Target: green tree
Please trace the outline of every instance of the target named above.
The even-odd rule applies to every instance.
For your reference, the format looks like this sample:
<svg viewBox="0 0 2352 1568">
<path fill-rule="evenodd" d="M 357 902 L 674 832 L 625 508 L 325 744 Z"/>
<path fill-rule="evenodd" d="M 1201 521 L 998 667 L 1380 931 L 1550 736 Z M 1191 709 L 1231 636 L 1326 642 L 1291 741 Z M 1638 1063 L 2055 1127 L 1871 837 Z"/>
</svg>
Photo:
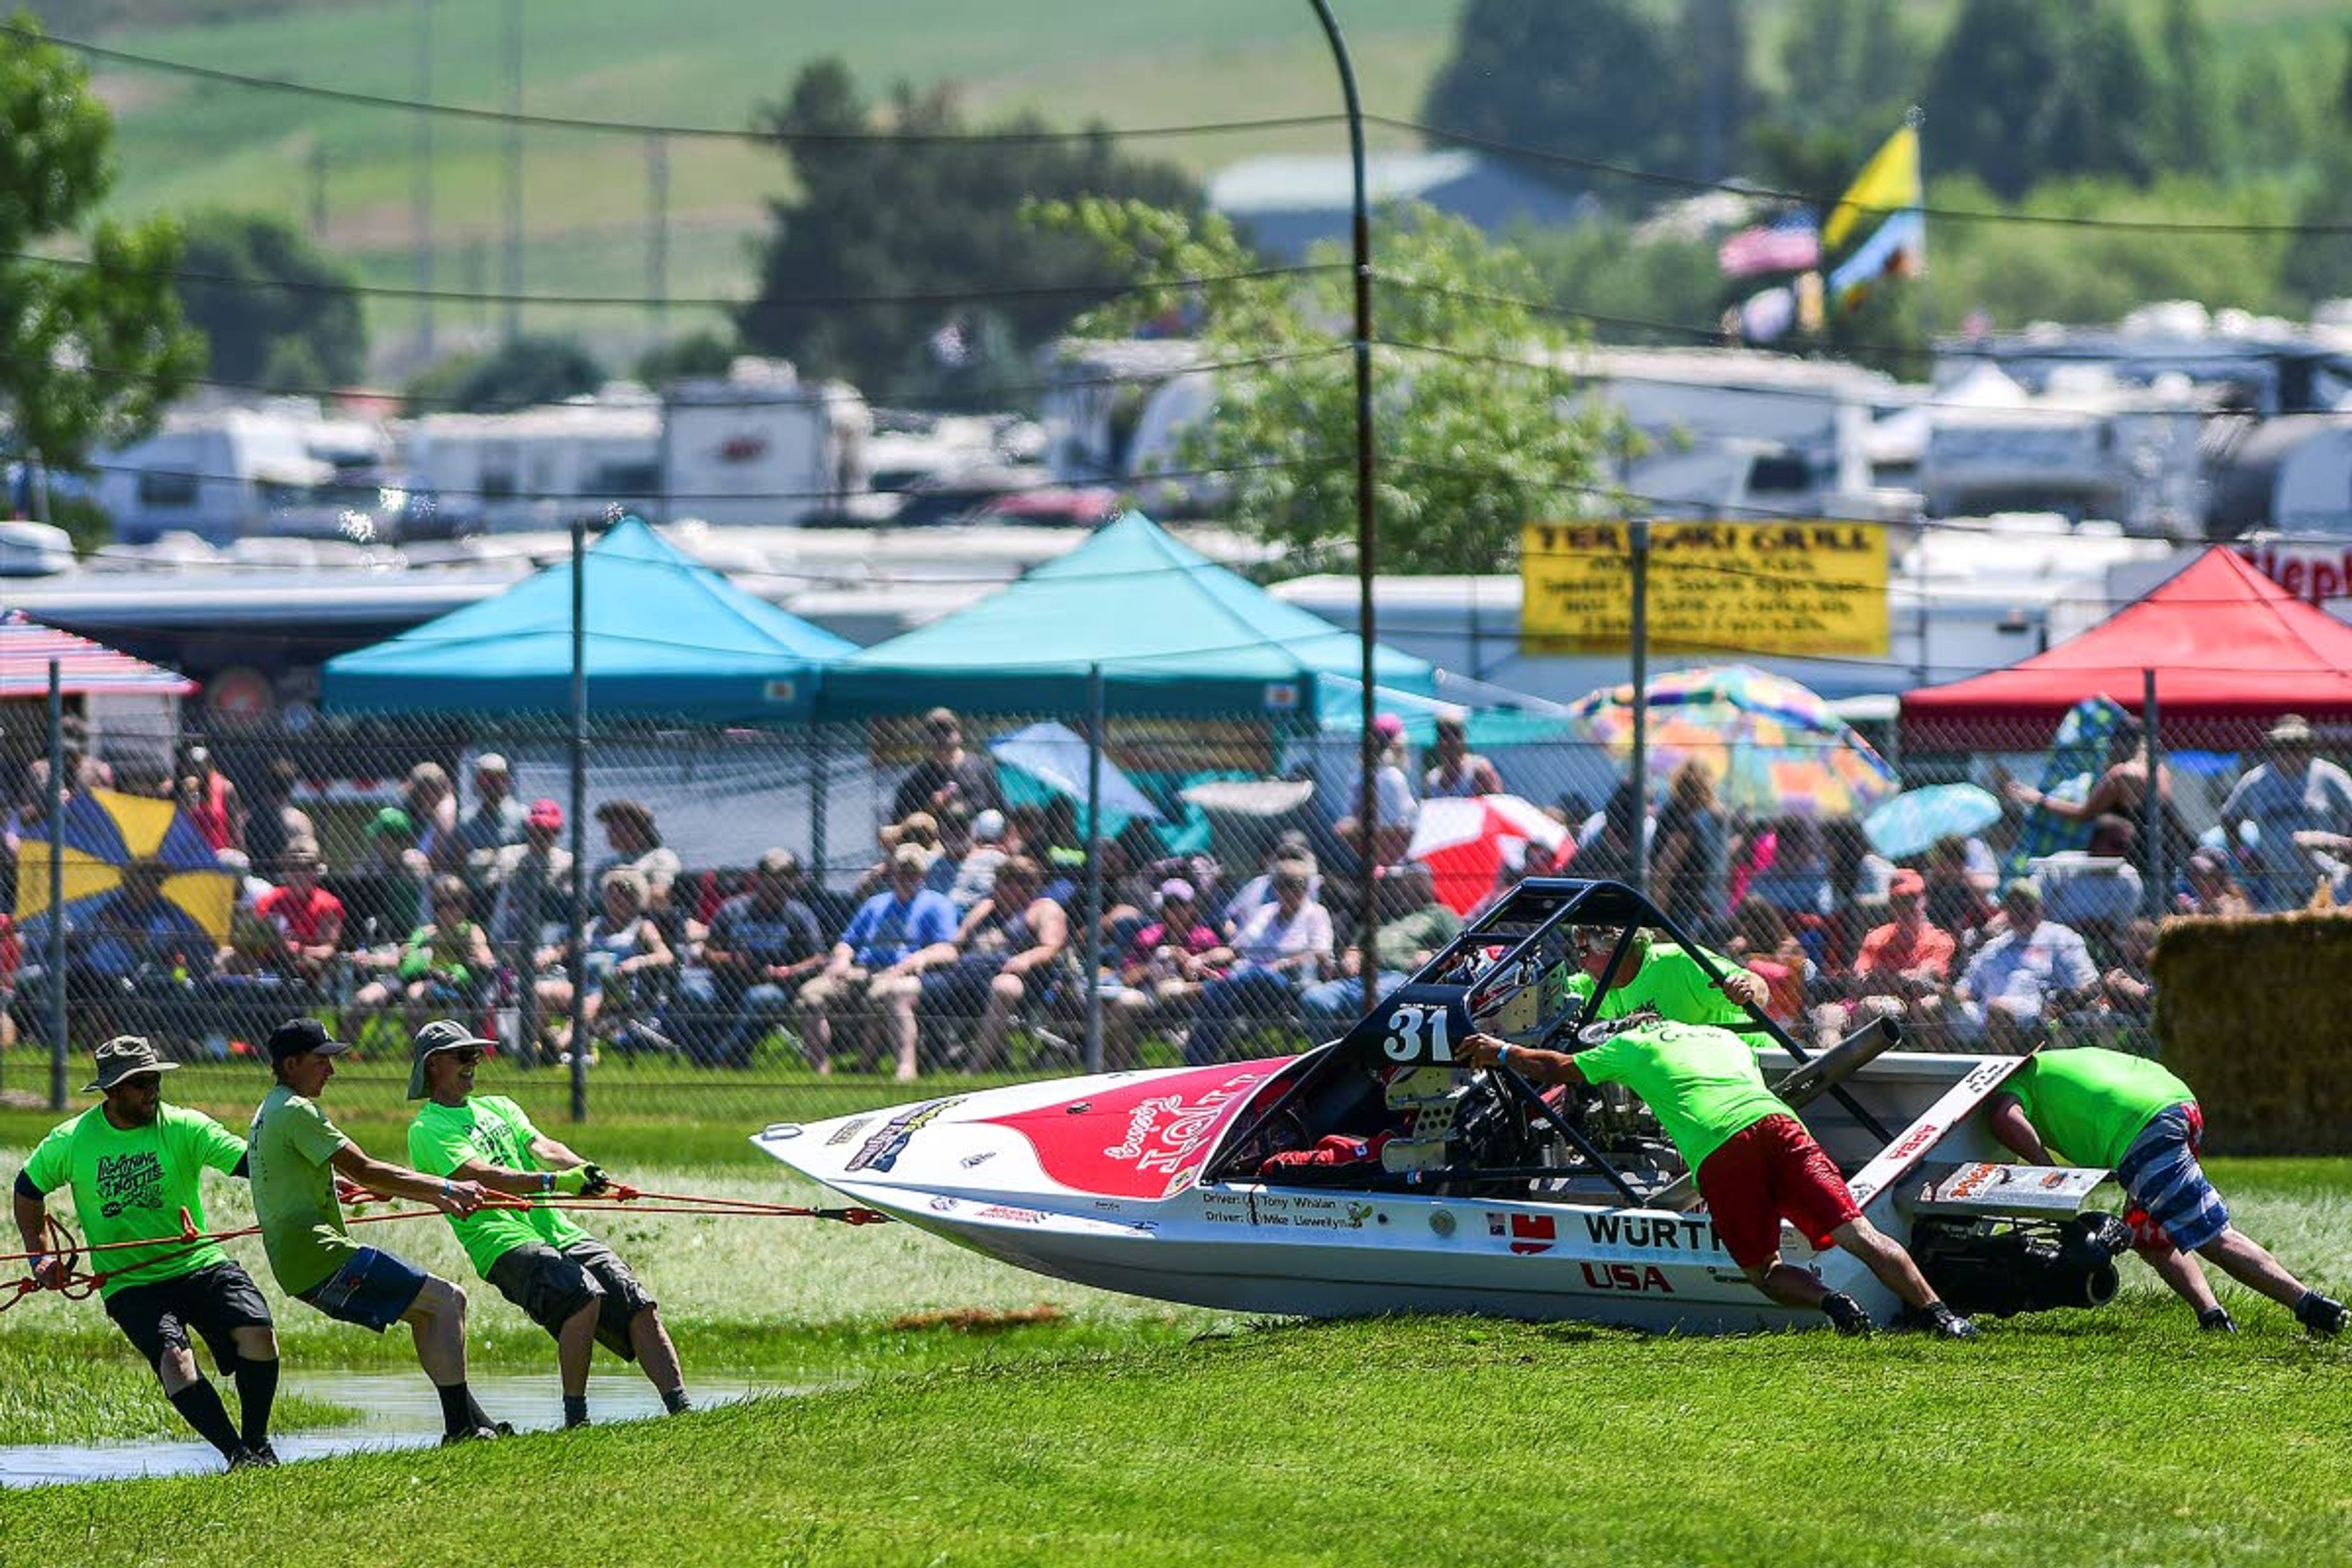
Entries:
<svg viewBox="0 0 2352 1568">
<path fill-rule="evenodd" d="M 1528 148 L 1669 172 L 1684 172 L 1693 160 L 1685 75 L 1662 29 L 1644 7 L 1627 0 L 1580 0 L 1571 6 L 1550 0 L 1469 0 L 1460 14 L 1453 51 L 1427 89 L 1423 118 L 1437 128 Z M 1524 165 L 1541 177 L 1581 186 L 1596 184 L 1594 175 L 1537 159 Z M 1605 193 L 1631 205 L 1650 206 L 1658 194 L 1652 184 L 1622 184 Z"/>
<path fill-rule="evenodd" d="M 1965 0 L 1928 72 L 1925 104 L 1936 164 L 1971 172 L 2004 198 L 2015 200 L 2042 179 L 2072 174 L 2115 174 L 2144 183 L 2152 172 L 2150 146 L 2158 97 L 2151 67 L 2130 22 L 2114 0 L 2084 0 L 2055 6 L 2040 0 Z"/>
<path fill-rule="evenodd" d="M 690 377 L 725 377 L 740 350 L 730 335 L 706 329 L 654 345 L 640 355 L 633 370 L 637 381 L 656 391 L 667 383 Z"/>
<path fill-rule="evenodd" d="M 1727 287 L 1717 260 L 1718 240 L 1639 237 L 1634 226 L 1605 219 L 1565 227 L 1529 230 L 1513 237 L 1540 281 L 1539 295 L 1587 322 L 1595 340 L 1612 342 L 1684 344 L 1704 341 L 1727 302 Z"/>
<path fill-rule="evenodd" d="M 0 54 L 0 409 L 12 447 L 59 467 L 79 467 L 93 447 L 125 445 L 153 430 L 165 405 L 185 387 L 203 363 L 203 341 L 183 322 L 170 277 L 181 256 L 179 231 L 169 220 L 87 222 L 111 185 L 112 116 L 89 89 L 87 72 L 77 55 L 43 42 L 17 39 Z M 70 245 L 86 251 L 86 266 L 51 265 L 32 257 Z M 20 11 L 12 21 L 17 28 L 37 29 L 34 19 Z"/>
<path fill-rule="evenodd" d="M 1865 135 L 1894 121 L 1918 94 L 1918 44 L 1894 0 L 1797 0 L 1790 10 L 1778 53 L 1784 89 L 1775 108 L 1774 120 L 1784 131 L 1805 134 Z"/>
<path fill-rule="evenodd" d="M 486 353 L 456 355 L 440 362 L 414 377 L 404 391 L 411 405 L 420 413 L 440 411 L 494 413 L 551 403 L 596 392 L 607 380 L 604 369 L 584 347 L 569 338 L 522 336 Z"/>
<path fill-rule="evenodd" d="M 1497 570 L 1516 559 L 1524 523 L 1599 511 L 1608 497 L 1607 456 L 1626 439 L 1621 420 L 1579 395 L 1573 359 L 1583 335 L 1523 304 L 1540 286 L 1526 258 L 1461 221 L 1420 207 L 1388 215 L 1381 230 L 1375 413 L 1379 457 L 1376 499 L 1381 567 L 1407 574 Z M 1331 323 L 1349 319 L 1351 281 L 1342 269 L 1303 279 L 1261 279 L 1184 289 L 1181 280 L 1234 272 L 1249 255 L 1222 216 L 1201 218 L 1139 203 L 1087 199 L 1034 208 L 1041 227 L 1090 238 L 1106 262 L 1125 261 L 1144 286 L 1087 314 L 1076 328 L 1086 337 L 1122 338 L 1196 300 L 1202 312 L 1201 348 L 1213 360 L 1269 361 L 1222 377 L 1213 414 L 1183 440 L 1182 465 L 1227 471 L 1233 483 L 1232 514 L 1298 561 L 1347 555 L 1357 531 L 1353 479 L 1356 405 L 1353 357 L 1335 341 Z M 1318 259 L 1337 259 L 1338 247 L 1321 247 Z"/>
<path fill-rule="evenodd" d="M 2282 285 L 2303 301 L 2352 294 L 2352 271 L 2346 268 L 2347 228 L 2352 226 L 2352 26 L 2347 26 L 2341 79 L 2329 102 L 2331 122 L 2323 137 L 2318 175 L 2296 215 L 2297 225 L 2307 229 L 2331 229 L 2336 232 L 2305 234 L 2288 250 L 2280 272 Z"/>
<path fill-rule="evenodd" d="M 1719 180 L 1730 174 L 1739 162 L 1754 97 L 1749 64 L 1749 38 L 1745 8 L 1738 0 L 1684 0 L 1680 24 L 1686 79 L 1684 89 L 1688 102 L 1693 138 L 1690 173 L 1700 179 Z"/>
<path fill-rule="evenodd" d="M 184 256 L 176 289 L 185 318 L 206 335 L 209 376 L 246 385 L 298 390 L 330 388 L 357 381 L 366 365 L 367 343 L 360 300 L 352 275 L 277 216 L 215 210 L 184 219 Z"/>
<path fill-rule="evenodd" d="M 2214 39 L 2197 0 L 2166 0 L 2158 34 L 2163 88 L 2156 126 L 2155 156 L 2158 165 L 2170 174 L 2211 174 L 2228 162 L 2220 137 L 2225 121 L 2218 111 L 2221 99 L 2214 64 Z"/>
<path fill-rule="evenodd" d="M 2231 78 L 2227 118 L 2233 168 L 2255 172 L 2289 168 L 2305 161 L 2322 140 L 2314 126 L 2310 97 L 2281 48 L 2258 47 L 2248 50 Z"/>
<path fill-rule="evenodd" d="M 897 91 L 877 135 L 875 112 L 837 59 L 806 67 L 785 101 L 762 118 L 793 166 L 798 194 L 772 205 L 774 230 L 763 247 L 758 295 L 737 313 L 736 328 L 750 350 L 790 357 L 807 376 L 847 376 L 880 401 L 988 379 L 982 358 L 1005 358 L 1013 368 L 1105 292 L 1089 287 L 1108 277 L 1100 258 L 1078 237 L 1040 231 L 1020 221 L 1024 200 L 1123 195 L 1193 212 L 1202 204 L 1198 184 L 1175 166 L 1126 156 L 1105 132 L 1055 140 L 1045 121 L 1026 115 L 987 128 L 996 138 L 975 141 L 951 93 Z"/>
</svg>

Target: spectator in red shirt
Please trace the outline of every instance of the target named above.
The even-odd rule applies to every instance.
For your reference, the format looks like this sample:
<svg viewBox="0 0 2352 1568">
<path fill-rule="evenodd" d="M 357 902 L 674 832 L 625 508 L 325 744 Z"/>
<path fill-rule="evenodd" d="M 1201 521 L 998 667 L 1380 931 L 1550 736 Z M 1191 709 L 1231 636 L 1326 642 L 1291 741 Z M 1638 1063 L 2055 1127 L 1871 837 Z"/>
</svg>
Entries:
<svg viewBox="0 0 2352 1568">
<path fill-rule="evenodd" d="M 341 900 L 320 885 L 321 859 L 315 842 L 297 838 L 289 841 L 282 859 L 283 882 L 257 900 L 255 911 L 279 932 L 285 944 L 279 966 L 286 974 L 315 985 L 340 951 L 345 911 Z"/>
<path fill-rule="evenodd" d="M 1851 973 L 1839 983 L 1846 994 L 1813 1010 L 1815 1037 L 1825 1046 L 1882 1016 L 1895 1019 L 1916 1034 L 1932 1029 L 1939 1021 L 1943 997 L 1958 949 L 1956 937 L 1927 920 L 1927 884 L 1919 871 L 1898 869 L 1890 883 L 1888 900 L 1893 919 L 1865 934 Z"/>
</svg>

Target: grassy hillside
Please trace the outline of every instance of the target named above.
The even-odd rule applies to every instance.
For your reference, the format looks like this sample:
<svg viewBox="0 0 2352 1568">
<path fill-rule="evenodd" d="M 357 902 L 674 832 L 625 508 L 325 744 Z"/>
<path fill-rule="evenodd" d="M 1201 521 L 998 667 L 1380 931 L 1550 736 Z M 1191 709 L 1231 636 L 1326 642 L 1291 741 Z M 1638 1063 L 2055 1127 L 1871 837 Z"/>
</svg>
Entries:
<svg viewBox="0 0 2352 1568">
<path fill-rule="evenodd" d="M 1330 112 L 1339 101 L 1323 39 L 1305 0 L 1192 0 L 1176 6 L 1076 0 L 1012 0 L 981 8 L 955 0 L 898 0 L 864 8 L 799 0 L 682 0 L 656 9 L 621 0 L 517 0 L 523 44 L 523 107 L 533 113 L 654 123 L 741 128 L 813 58 L 838 54 L 869 87 L 955 81 L 978 113 L 1032 108 L 1057 123 L 1139 126 Z M 307 226 L 318 212 L 325 241 L 379 285 L 415 285 L 416 115 L 111 65 L 99 78 L 121 119 L 119 209 L 129 213 L 215 205 L 275 211 Z M 501 43 L 508 0 L 431 5 L 430 89 L 425 88 L 417 0 L 344 0 L 295 8 L 263 0 L 55 0 L 45 8 L 55 31 L 196 65 L 376 94 L 498 109 L 508 103 Z M 523 132 L 526 292 L 643 295 L 652 276 L 650 153 L 646 137 L 531 128 Z M 740 142 L 675 138 L 667 143 L 667 292 L 673 298 L 736 296 L 748 285 L 749 250 L 788 174 L 778 156 Z M 502 289 L 504 129 L 439 117 L 433 122 L 434 287 L 489 292 Z M 1446 52 L 1460 0 L 1339 0 L 1370 110 L 1410 117 Z M 2221 51 L 2287 45 L 2336 58 L 2344 11 L 2338 0 L 2207 0 Z M 538 308 L 523 313 L 526 328 L 582 331 L 618 353 L 709 318 L 693 309 Z M 1254 153 L 1342 151 L 1337 128 L 1131 142 L 1203 173 Z M 499 307 L 444 302 L 435 315 L 442 348 L 496 331 Z M 1761 0 L 1753 9 L 1759 74 L 1777 78 L 1786 0 Z M 395 353 L 415 323 L 411 305 L 378 300 L 370 311 L 380 359 Z M 1921 31 L 1938 31 L 1956 0 L 1912 0 Z M 2137 0 L 2151 35 L 2162 0 Z"/>
<path fill-rule="evenodd" d="M 526 110 L 533 113 L 678 125 L 741 127 L 811 59 L 839 54 L 867 84 L 958 82 L 978 112 L 1033 108 L 1058 123 L 1168 124 L 1332 111 L 1339 96 L 1310 9 L 1247 0 L 1192 0 L 1181 8 L 1023 0 L 976 10 L 955 0 L 897 0 L 880 12 L 793 0 L 683 0 L 656 13 L 622 0 L 521 0 Z M 413 195 L 418 116 L 112 66 L 99 79 L 120 116 L 120 209 L 137 212 L 215 204 L 269 210 L 308 224 L 317 189 L 313 157 L 324 156 L 324 239 L 377 283 L 413 284 Z M 121 47 L 194 64 L 390 96 L 498 108 L 506 105 L 500 5 L 434 7 L 430 94 L 422 91 L 416 5 L 370 4 L 112 34 Z M 643 294 L 648 279 L 649 147 L 642 136 L 531 129 L 523 133 L 527 292 Z M 748 279 L 747 247 L 787 173 L 775 154 L 738 142 L 674 139 L 667 145 L 670 296 L 731 296 Z M 436 288 L 495 290 L 501 286 L 504 131 L 445 118 L 433 124 Z M 1353 0 L 1344 7 L 1369 100 L 1378 109 L 1411 113 L 1444 48 L 1456 0 Z M 1343 149 L 1337 133 L 1312 130 L 1281 135 L 1169 139 L 1148 149 L 1203 172 L 1255 151 Z M 651 310 L 530 310 L 527 326 L 580 330 L 625 343 L 656 332 Z M 495 325 L 496 308 L 442 305 L 436 321 L 443 337 Z M 380 339 L 404 331 L 408 308 L 381 301 L 372 321 Z"/>
</svg>

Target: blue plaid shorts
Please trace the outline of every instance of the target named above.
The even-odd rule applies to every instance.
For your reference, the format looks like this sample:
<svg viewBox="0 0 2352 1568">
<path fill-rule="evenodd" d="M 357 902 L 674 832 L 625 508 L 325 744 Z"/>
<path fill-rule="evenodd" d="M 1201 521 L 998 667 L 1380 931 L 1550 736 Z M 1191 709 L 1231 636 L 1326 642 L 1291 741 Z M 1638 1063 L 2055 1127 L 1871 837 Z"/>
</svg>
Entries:
<svg viewBox="0 0 2352 1568">
<path fill-rule="evenodd" d="M 2132 1205 L 2124 1216 L 2143 1246 L 2195 1252 L 2215 1239 L 2231 1224 L 2225 1205 L 2202 1171 L 2198 1156 L 2203 1129 L 2201 1114 L 2195 1103 L 2184 1102 L 2168 1108 L 2154 1116 L 2124 1154 L 2115 1172 Z"/>
</svg>

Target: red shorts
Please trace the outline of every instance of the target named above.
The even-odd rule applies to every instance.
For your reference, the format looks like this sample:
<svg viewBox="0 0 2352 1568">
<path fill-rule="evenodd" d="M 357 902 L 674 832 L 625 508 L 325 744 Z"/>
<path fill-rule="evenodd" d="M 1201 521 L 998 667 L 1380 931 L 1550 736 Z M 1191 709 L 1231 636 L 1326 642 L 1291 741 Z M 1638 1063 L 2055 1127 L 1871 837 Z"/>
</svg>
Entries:
<svg viewBox="0 0 2352 1568">
<path fill-rule="evenodd" d="M 1797 1120 L 1788 1115 L 1769 1115 L 1728 1139 L 1704 1161 L 1696 1180 L 1726 1251 L 1743 1269 L 1763 1266 L 1780 1252 L 1780 1221 L 1788 1219 L 1817 1251 L 1829 1248 L 1834 1230 L 1861 1215 L 1837 1167 Z"/>
</svg>

